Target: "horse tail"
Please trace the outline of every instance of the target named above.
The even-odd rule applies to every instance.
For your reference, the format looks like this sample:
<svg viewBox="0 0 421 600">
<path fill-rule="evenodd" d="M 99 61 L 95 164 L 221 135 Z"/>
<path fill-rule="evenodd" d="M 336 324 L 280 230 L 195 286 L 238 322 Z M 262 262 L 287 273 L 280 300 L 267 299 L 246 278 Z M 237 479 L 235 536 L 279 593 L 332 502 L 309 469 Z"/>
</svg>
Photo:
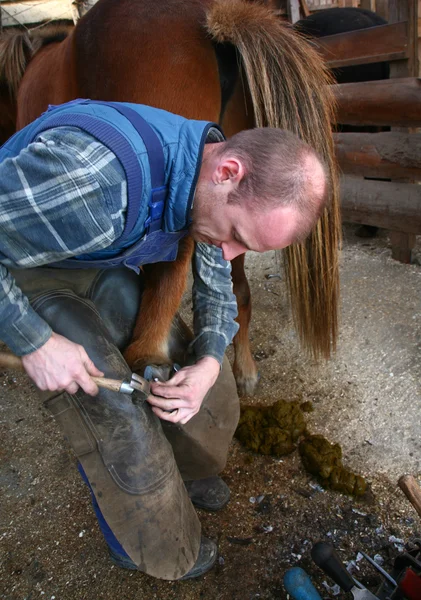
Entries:
<svg viewBox="0 0 421 600">
<path fill-rule="evenodd" d="M 252 101 L 256 127 L 277 127 L 295 132 L 322 156 L 327 166 L 330 177 L 331 198 L 314 230 L 305 242 L 291 246 L 283 253 L 293 316 L 302 343 L 316 358 L 320 356 L 329 357 L 336 346 L 338 323 L 339 285 L 339 250 L 341 238 L 341 226 L 337 169 L 331 128 L 335 120 L 335 102 L 329 85 L 332 80 L 320 57 L 308 41 L 261 4 L 244 2 L 239 0 L 216 0 L 207 14 L 207 30 L 216 43 L 232 43 L 240 54 Z"/>
<path fill-rule="evenodd" d="M 4 32 L 0 38 L 0 86 L 7 89 L 11 100 L 15 103 L 17 99 L 17 93 L 27 65 L 33 53 L 33 45 L 29 33 L 25 31 Z"/>
</svg>

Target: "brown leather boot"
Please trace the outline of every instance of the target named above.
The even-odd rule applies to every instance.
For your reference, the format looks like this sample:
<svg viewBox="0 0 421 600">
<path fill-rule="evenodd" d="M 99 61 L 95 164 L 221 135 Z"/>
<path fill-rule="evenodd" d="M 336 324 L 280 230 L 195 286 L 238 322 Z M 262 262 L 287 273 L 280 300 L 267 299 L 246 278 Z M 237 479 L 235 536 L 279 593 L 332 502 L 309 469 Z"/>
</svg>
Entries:
<svg viewBox="0 0 421 600">
<path fill-rule="evenodd" d="M 218 511 L 228 504 L 230 497 L 230 490 L 226 483 L 218 476 L 214 476 L 207 478 L 184 482 L 188 492 L 188 494 L 193 504 L 199 508 L 210 511 Z"/>
</svg>

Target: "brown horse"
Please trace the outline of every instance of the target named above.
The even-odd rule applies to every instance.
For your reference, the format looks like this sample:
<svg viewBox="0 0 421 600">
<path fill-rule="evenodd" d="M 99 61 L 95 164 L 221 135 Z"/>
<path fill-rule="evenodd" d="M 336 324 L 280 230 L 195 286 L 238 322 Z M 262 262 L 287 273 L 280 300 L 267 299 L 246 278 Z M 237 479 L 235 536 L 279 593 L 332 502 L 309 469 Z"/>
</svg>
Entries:
<svg viewBox="0 0 421 600">
<path fill-rule="evenodd" d="M 321 60 L 308 43 L 262 4 L 236 0 L 118 0 L 100 0 L 81 20 L 64 41 L 41 47 L 33 56 L 21 80 L 17 100 L 18 108 L 17 125 L 20 129 L 44 111 L 49 103 L 57 104 L 79 97 L 149 104 L 194 119 L 214 120 L 221 123 L 227 135 L 255 126 L 281 127 L 297 133 L 323 156 L 330 172 L 332 191 L 331 201 L 306 243 L 291 246 L 284 253 L 292 309 L 302 343 L 317 356 L 328 357 L 335 344 L 337 329 L 338 277 L 338 250 L 341 229 L 331 127 L 334 120 L 333 98 L 328 85 L 330 81 Z M 176 262 L 145 267 L 146 287 L 132 343 L 125 353 L 131 366 L 151 362 L 168 362 L 166 341 L 172 319 L 178 307 L 184 288 L 192 250 L 192 241 L 188 239 L 181 248 Z M 240 329 L 234 341 L 236 354 L 234 370 L 241 393 L 252 393 L 257 379 L 257 371 L 249 348 L 248 327 L 251 311 L 250 292 L 244 272 L 244 256 L 233 260 L 234 290 L 238 299 Z M 3 57 L 0 64 L 7 65 L 8 59 Z"/>
</svg>

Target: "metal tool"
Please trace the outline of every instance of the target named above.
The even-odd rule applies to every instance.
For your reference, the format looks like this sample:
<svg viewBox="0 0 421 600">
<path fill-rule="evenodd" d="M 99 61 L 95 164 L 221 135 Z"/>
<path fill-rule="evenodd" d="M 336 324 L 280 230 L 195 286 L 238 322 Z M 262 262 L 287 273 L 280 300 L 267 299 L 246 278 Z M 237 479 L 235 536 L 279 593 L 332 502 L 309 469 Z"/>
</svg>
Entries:
<svg viewBox="0 0 421 600">
<path fill-rule="evenodd" d="M 120 380 L 101 377 L 90 377 L 99 387 L 113 391 L 131 395 L 135 390 L 141 394 L 146 399 L 150 393 L 150 383 L 145 379 L 139 375 L 132 373 L 130 380 Z M 21 358 L 10 353 L 6 353 L 0 352 L 0 367 L 3 367 L 25 371 Z"/>
<path fill-rule="evenodd" d="M 397 587 L 397 583 L 393 577 L 379 565 L 368 555 L 364 552 L 360 550 L 360 554 L 380 573 L 395 587 Z"/>
<path fill-rule="evenodd" d="M 309 576 L 301 567 L 294 567 L 287 570 L 284 576 L 283 582 L 288 595 L 289 593 L 294 600 L 322 600 L 321 597 L 313 585 Z"/>
<path fill-rule="evenodd" d="M 317 542 L 313 547 L 311 551 L 311 555 L 314 562 L 346 592 L 351 592 L 355 600 L 378 600 L 377 596 L 373 594 L 365 588 L 360 588 L 356 587 L 355 582 L 343 564 L 332 546 L 325 542 Z"/>
</svg>

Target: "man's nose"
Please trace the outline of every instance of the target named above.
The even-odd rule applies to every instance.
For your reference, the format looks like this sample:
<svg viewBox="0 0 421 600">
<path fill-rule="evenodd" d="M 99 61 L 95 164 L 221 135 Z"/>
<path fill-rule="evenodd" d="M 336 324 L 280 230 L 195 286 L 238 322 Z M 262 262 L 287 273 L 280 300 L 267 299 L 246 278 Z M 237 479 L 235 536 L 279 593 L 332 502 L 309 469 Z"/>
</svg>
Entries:
<svg viewBox="0 0 421 600">
<path fill-rule="evenodd" d="M 246 252 L 246 249 L 240 244 L 234 241 L 229 243 L 222 243 L 221 246 L 223 257 L 225 260 L 229 261 Z"/>
</svg>

